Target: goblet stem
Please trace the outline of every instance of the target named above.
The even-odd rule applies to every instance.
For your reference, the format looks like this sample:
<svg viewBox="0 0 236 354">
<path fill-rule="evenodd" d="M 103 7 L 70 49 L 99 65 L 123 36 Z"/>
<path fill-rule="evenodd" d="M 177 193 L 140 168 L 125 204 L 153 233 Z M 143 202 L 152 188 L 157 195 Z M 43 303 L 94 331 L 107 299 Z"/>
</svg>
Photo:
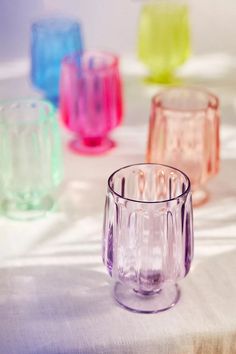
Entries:
<svg viewBox="0 0 236 354">
<path fill-rule="evenodd" d="M 139 293 L 126 285 L 119 282 L 116 282 L 114 286 L 114 296 L 116 301 L 123 307 L 133 312 L 144 313 L 155 313 L 159 312 L 164 311 L 174 306 L 178 301 L 180 297 L 180 290 L 177 284 L 172 284 L 168 285 L 161 289 L 157 292 L 153 292 L 148 294 Z"/>
<path fill-rule="evenodd" d="M 147 77 L 146 81 L 149 83 L 155 83 L 166 84 L 175 83 L 177 80 L 174 75 L 171 71 L 157 72 L 153 72 L 151 71 L 149 76 Z"/>
<path fill-rule="evenodd" d="M 73 152 L 82 154 L 87 155 L 97 155 L 102 154 L 108 151 L 114 147 L 116 145 L 115 142 L 108 137 L 87 137 L 85 138 L 77 137 L 69 143 L 69 147 Z"/>
</svg>

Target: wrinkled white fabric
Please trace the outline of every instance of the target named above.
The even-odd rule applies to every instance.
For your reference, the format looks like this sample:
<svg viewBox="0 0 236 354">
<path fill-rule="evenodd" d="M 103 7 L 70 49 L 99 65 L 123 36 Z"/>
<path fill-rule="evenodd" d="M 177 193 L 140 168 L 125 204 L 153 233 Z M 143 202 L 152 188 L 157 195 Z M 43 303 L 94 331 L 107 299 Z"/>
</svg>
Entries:
<svg viewBox="0 0 236 354">
<path fill-rule="evenodd" d="M 209 183 L 210 200 L 204 207 L 194 210 L 195 238 L 195 257 L 191 272 L 180 284 L 181 290 L 181 298 L 178 304 L 171 310 L 156 315 L 142 315 L 129 312 L 119 307 L 113 300 L 109 280 L 101 260 L 101 242 L 103 211 L 106 181 L 111 172 L 123 165 L 144 161 L 150 102 L 150 98 L 157 88 L 147 86 L 137 77 L 125 74 L 125 119 L 123 127 L 119 128 L 113 135 L 118 144 L 117 148 L 106 155 L 95 158 L 78 156 L 69 152 L 66 147 L 71 135 L 63 133 L 65 169 L 65 179 L 58 192 L 58 211 L 50 214 L 45 218 L 32 222 L 17 222 L 0 217 L 0 354 L 7 354 L 114 354 L 127 353 L 144 354 L 199 354 L 236 353 L 236 138 L 236 117 L 234 109 L 234 92 L 236 85 L 225 88 L 224 84 L 205 83 L 221 96 L 222 106 L 222 161 L 220 174 Z M 6 96 L 11 95 L 10 90 L 19 87 L 21 80 L 26 93 L 32 91 L 25 83 L 26 78 L 0 82 L 0 91 Z"/>
</svg>

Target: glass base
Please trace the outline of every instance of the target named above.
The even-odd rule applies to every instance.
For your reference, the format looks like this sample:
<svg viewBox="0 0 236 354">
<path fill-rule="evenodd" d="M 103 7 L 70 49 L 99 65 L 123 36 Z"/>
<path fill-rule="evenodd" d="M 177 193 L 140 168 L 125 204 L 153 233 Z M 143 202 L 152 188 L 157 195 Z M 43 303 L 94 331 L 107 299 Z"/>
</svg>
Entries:
<svg viewBox="0 0 236 354">
<path fill-rule="evenodd" d="M 192 192 L 192 196 L 193 206 L 196 207 L 202 206 L 204 204 L 209 200 L 209 195 L 208 191 L 203 188 L 197 190 Z"/>
<path fill-rule="evenodd" d="M 46 197 L 43 199 L 38 203 L 17 201 L 13 200 L 4 200 L 2 203 L 2 211 L 5 216 L 11 219 L 15 220 L 24 221 L 37 219 L 43 217 L 46 213 L 48 211 L 52 210 L 54 203 L 53 199 L 50 197 Z"/>
<path fill-rule="evenodd" d="M 156 313 L 167 310 L 174 306 L 178 301 L 180 297 L 180 290 L 177 284 L 174 284 L 167 286 L 156 293 L 148 295 L 143 295 L 137 292 L 123 284 L 117 281 L 114 286 L 114 296 L 117 302 L 123 307 L 131 311 L 141 313 Z"/>
<path fill-rule="evenodd" d="M 69 147 L 73 152 L 85 155 L 97 155 L 102 154 L 108 151 L 114 147 L 116 146 L 115 142 L 107 137 L 103 138 L 97 139 L 85 139 L 87 140 L 80 139 L 76 139 L 72 141 L 69 143 Z"/>
<path fill-rule="evenodd" d="M 174 84 L 180 84 L 181 82 L 181 80 L 177 78 L 174 74 L 170 72 L 171 73 L 154 74 L 150 73 L 150 75 L 149 75 L 145 78 L 145 82 L 146 82 L 149 84 L 161 84 L 165 85 Z"/>
</svg>

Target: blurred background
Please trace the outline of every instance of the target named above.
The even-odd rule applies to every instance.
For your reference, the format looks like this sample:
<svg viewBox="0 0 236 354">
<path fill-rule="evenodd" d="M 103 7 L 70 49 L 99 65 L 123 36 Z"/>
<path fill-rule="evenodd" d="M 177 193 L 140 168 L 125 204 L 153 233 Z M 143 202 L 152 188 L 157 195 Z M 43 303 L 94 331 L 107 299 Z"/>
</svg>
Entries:
<svg viewBox="0 0 236 354">
<path fill-rule="evenodd" d="M 114 51 L 120 54 L 124 54 L 135 53 L 136 49 L 137 26 L 140 8 L 144 1 L 140 0 L 61 0 L 54 1 L 49 0 L 0 0 L 0 40 L 1 44 L 0 53 L 0 62 L 23 60 L 27 57 L 29 49 L 29 35 L 31 22 L 40 17 L 44 17 L 53 14 L 61 14 L 75 17 L 80 20 L 83 26 L 87 47 L 92 48 L 99 48 Z M 189 0 L 191 21 L 193 54 L 208 54 L 218 53 L 236 55 L 236 4 L 235 0 Z"/>
<path fill-rule="evenodd" d="M 146 0 L 33 0 L 0 0 L 0 99 L 39 95 L 39 91 L 33 90 L 29 79 L 30 61 L 30 31 L 31 23 L 40 18 L 57 15 L 68 16 L 80 21 L 84 36 L 86 49 L 108 50 L 121 56 L 121 68 L 124 75 L 126 93 L 135 98 L 136 103 L 146 118 L 150 98 L 156 91 L 156 86 L 152 88 L 141 85 L 140 78 L 145 77 L 146 69 L 142 63 L 137 59 L 137 46 L 138 24 L 140 11 Z M 221 96 L 223 109 L 227 106 L 227 116 L 234 114 L 236 79 L 236 4 L 235 0 L 189 0 L 190 23 L 191 37 L 191 56 L 179 70 L 178 75 L 183 83 L 208 87 Z M 125 114 L 127 121 L 136 120 L 136 114 L 131 113 L 130 104 L 126 102 Z M 141 100 L 139 105 L 137 97 L 148 95 L 145 106 Z"/>
</svg>

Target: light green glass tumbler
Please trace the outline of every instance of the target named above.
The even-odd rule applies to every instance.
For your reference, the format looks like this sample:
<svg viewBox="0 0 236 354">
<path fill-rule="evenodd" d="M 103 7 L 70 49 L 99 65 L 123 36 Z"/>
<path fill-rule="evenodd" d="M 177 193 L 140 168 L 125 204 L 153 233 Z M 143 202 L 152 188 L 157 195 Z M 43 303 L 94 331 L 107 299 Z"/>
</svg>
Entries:
<svg viewBox="0 0 236 354">
<path fill-rule="evenodd" d="M 41 100 L 21 100 L 13 102 L 8 102 L 0 103 L 0 174 L 1 204 L 3 213 L 10 218 L 20 220 L 28 220 L 40 217 L 53 208 L 54 202 L 53 195 L 62 178 L 62 169 L 61 144 L 58 124 L 53 106 L 48 102 Z"/>
<path fill-rule="evenodd" d="M 154 0 L 152 1 L 147 1 L 143 6 L 141 10 L 139 23 L 138 36 L 138 55 L 140 59 L 148 68 L 150 72 L 150 81 L 161 83 L 170 83 L 174 81 L 174 70 L 186 61 L 190 54 L 190 39 L 189 16 L 189 10 L 186 1 L 182 0 Z"/>
</svg>

